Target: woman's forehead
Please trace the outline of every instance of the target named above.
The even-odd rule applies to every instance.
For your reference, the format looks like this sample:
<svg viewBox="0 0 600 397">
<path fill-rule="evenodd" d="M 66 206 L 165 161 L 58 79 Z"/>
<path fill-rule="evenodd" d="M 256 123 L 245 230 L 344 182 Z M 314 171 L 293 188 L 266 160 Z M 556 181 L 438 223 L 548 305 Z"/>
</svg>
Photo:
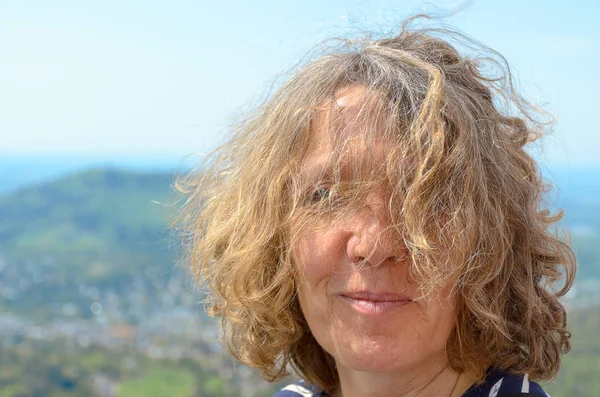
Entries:
<svg viewBox="0 0 600 397">
<path fill-rule="evenodd" d="M 335 96 L 334 101 L 335 106 L 342 108 L 347 107 L 345 108 L 356 107 L 361 106 L 365 102 L 367 95 L 367 91 L 364 86 L 356 85 L 350 85 L 342 88 L 338 90 Z"/>
<path fill-rule="evenodd" d="M 378 115 L 385 118 L 383 112 L 372 112 L 373 100 L 369 98 L 365 89 L 359 86 L 350 86 L 339 90 L 333 100 L 329 105 L 321 107 L 311 122 L 309 130 L 309 147 L 302 165 L 303 173 L 312 171 L 319 172 L 330 168 L 338 161 L 341 168 L 371 168 L 383 166 L 393 143 L 383 132 L 379 127 L 382 123 L 378 120 L 368 120 Z"/>
</svg>

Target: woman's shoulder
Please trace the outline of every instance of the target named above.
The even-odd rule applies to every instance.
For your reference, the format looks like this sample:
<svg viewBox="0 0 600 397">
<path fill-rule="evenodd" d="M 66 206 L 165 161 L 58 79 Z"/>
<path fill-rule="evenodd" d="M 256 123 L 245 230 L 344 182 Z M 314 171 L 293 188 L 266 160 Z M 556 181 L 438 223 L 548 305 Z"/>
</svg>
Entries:
<svg viewBox="0 0 600 397">
<path fill-rule="evenodd" d="M 488 371 L 488 374 L 483 384 L 473 386 L 463 394 L 463 397 L 494 397 L 527 396 L 550 397 L 542 388 L 538 383 L 530 380 L 527 374 L 521 375 L 511 374 L 507 372 L 498 370 Z"/>
<path fill-rule="evenodd" d="M 308 384 L 303 381 L 300 381 L 293 384 L 286 386 L 273 395 L 273 397 L 319 397 L 323 396 L 323 392 L 316 387 Z"/>
</svg>

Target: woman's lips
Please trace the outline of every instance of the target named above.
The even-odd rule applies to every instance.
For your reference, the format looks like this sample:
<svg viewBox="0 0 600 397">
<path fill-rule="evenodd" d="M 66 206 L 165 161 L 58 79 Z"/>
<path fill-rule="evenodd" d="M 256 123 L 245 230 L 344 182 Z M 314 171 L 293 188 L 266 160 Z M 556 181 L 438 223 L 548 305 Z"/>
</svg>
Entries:
<svg viewBox="0 0 600 397">
<path fill-rule="evenodd" d="M 349 304 L 352 308 L 360 313 L 367 315 L 378 315 L 388 313 L 398 308 L 406 305 L 412 302 L 413 300 L 406 296 L 390 293 L 376 293 L 361 291 L 357 292 L 352 292 L 341 294 L 340 297 L 345 303 Z"/>
</svg>

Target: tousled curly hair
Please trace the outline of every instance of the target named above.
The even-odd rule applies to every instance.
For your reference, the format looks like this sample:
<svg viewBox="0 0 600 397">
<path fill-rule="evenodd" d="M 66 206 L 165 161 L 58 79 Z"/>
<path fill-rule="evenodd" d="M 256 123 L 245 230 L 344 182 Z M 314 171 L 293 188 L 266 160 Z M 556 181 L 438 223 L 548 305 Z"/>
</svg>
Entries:
<svg viewBox="0 0 600 397">
<path fill-rule="evenodd" d="M 234 356 L 247 365 L 260 369 L 268 380 L 279 380 L 292 367 L 300 376 L 328 391 L 340 383 L 333 358 L 319 346 L 309 330 L 296 297 L 297 275 L 290 251 L 300 234 L 289 226 L 306 215 L 303 211 L 304 190 L 298 173 L 311 141 L 311 123 L 322 110 L 335 111 L 335 97 L 342 88 L 358 85 L 364 92 L 363 106 L 352 115 L 352 125 L 364 132 L 366 146 L 376 130 L 391 140 L 385 177 L 390 188 L 389 213 L 411 256 L 410 271 L 428 292 L 452 279 L 457 300 L 455 325 L 445 347 L 452 367 L 482 380 L 490 364 L 514 373 L 528 373 L 532 379 L 550 379 L 558 373 L 562 354 L 570 350 L 565 309 L 558 299 L 570 289 L 575 275 L 575 254 L 553 225 L 562 215 L 548 212 L 546 198 L 549 188 L 525 147 L 551 128 L 551 116 L 523 99 L 515 90 L 511 72 L 502 55 L 449 28 L 412 28 L 408 19 L 397 36 L 377 39 L 337 40 L 324 54 L 301 67 L 277 91 L 236 125 L 228 141 L 207 156 L 200 170 L 180 178 L 176 187 L 187 196 L 177 223 L 196 279 L 209 289 L 208 311 L 221 317 L 226 345 Z M 344 147 L 342 130 L 347 127 L 347 115 L 329 122 L 338 147 Z M 330 177 L 339 182 L 339 167 L 333 166 Z M 359 202 L 359 193 L 345 205 L 351 207 Z"/>
</svg>

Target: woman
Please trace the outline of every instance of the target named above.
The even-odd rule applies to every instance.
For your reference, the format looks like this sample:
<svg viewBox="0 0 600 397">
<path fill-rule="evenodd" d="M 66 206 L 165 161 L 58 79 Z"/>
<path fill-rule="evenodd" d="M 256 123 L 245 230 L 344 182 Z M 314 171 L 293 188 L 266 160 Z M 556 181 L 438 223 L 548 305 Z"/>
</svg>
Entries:
<svg viewBox="0 0 600 397">
<path fill-rule="evenodd" d="M 351 40 L 301 68 L 275 94 L 237 127 L 229 140 L 208 158 L 203 169 L 182 181 L 181 188 L 190 194 L 181 214 L 188 252 L 198 280 L 210 287 L 209 312 L 222 317 L 224 339 L 231 353 L 241 362 L 261 370 L 267 380 L 278 381 L 292 370 L 304 380 L 281 390 L 276 396 L 499 396 L 517 392 L 546 396 L 535 380 L 552 379 L 559 370 L 561 355 L 570 350 L 565 311 L 559 300 L 571 287 L 575 270 L 574 252 L 549 227 L 561 217 L 551 215 L 542 205 L 546 189 L 534 161 L 524 149 L 547 128 L 546 114 L 521 98 L 513 89 L 510 71 L 499 54 L 449 30 L 410 29 L 405 23 L 400 34 L 392 38 Z M 460 42 L 486 55 L 474 59 L 457 51 Z"/>
</svg>

